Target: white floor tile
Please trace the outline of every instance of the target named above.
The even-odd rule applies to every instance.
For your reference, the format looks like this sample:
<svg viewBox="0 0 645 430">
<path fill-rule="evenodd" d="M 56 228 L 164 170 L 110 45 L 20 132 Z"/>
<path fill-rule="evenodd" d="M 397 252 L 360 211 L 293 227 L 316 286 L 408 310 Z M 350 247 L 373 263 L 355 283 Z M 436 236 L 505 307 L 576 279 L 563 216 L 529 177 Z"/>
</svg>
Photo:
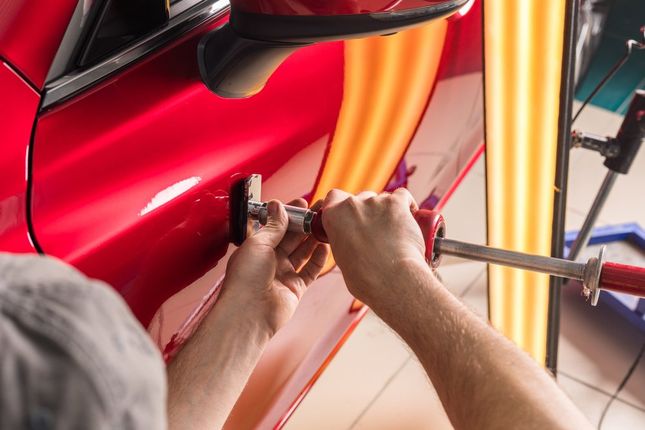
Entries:
<svg viewBox="0 0 645 430">
<path fill-rule="evenodd" d="M 595 388 L 580 382 L 579 380 L 573 379 L 561 373 L 558 378 L 558 382 L 560 386 L 589 420 L 594 427 L 598 426 L 602 414 L 611 397 L 608 393 L 600 391 Z M 607 412 L 601 428 L 607 430 L 639 429 L 645 427 L 645 409 L 636 407 L 617 399 L 611 403 Z"/>
<path fill-rule="evenodd" d="M 367 410 L 363 413 L 352 428 L 358 430 L 388 430 L 392 429 L 405 430 L 421 430 L 425 429 L 432 430 L 453 429 L 437 395 L 420 363 L 415 358 L 411 358 L 400 371 L 374 400 Z"/>
<path fill-rule="evenodd" d="M 393 332 L 370 311 L 365 317 L 311 390 L 284 428 L 289 430 L 342 429 L 348 429 L 359 415 L 382 388 L 386 382 L 402 365 L 408 358 L 410 354 L 407 348 Z"/>
<path fill-rule="evenodd" d="M 641 149 L 630 170 L 626 175 L 619 175 L 612 191 L 600 215 L 603 220 L 607 220 L 612 224 L 628 222 L 638 222 L 641 226 L 645 226 L 645 198 L 643 198 L 645 191 L 643 188 L 645 184 L 645 150 Z"/>
<path fill-rule="evenodd" d="M 623 390 L 619 395 L 618 398 L 622 399 L 634 405 L 645 409 L 645 357 L 642 357 L 637 367 Z"/>
<path fill-rule="evenodd" d="M 564 291 L 561 312 L 561 331 L 559 353 L 559 369 L 563 372 L 608 393 L 613 393 L 631 365 L 645 339 L 644 335 L 606 305 L 600 303 L 595 309 L 573 289 Z M 632 391 L 625 390 L 625 395 Z"/>
<path fill-rule="evenodd" d="M 475 282 L 480 282 L 486 270 L 486 264 L 478 262 L 465 262 L 463 260 L 444 261 L 437 270 L 439 276 L 444 286 L 455 295 L 460 297 L 466 293 L 469 289 L 473 287 Z"/>
<path fill-rule="evenodd" d="M 645 429 L 645 411 L 628 405 L 622 402 L 614 401 L 611 405 L 607 412 L 601 428 L 603 430 Z"/>
<path fill-rule="evenodd" d="M 447 237 L 453 239 L 482 244 L 486 244 L 486 205 L 485 182 L 484 177 L 472 173 L 472 170 L 463 180 L 442 211 L 446 224 Z"/>
<path fill-rule="evenodd" d="M 593 388 L 583 384 L 560 373 L 558 379 L 558 384 L 585 416 L 594 427 L 598 423 L 602 410 L 609 400 L 610 396 Z"/>
<path fill-rule="evenodd" d="M 571 160 L 570 165 L 568 188 L 567 198 L 568 208 L 584 215 L 589 211 L 596 193 L 602 182 L 607 171 L 603 164 L 603 159 L 599 154 L 589 151 L 580 149 L 581 153 L 576 158 Z M 605 224 L 609 221 L 600 216 L 599 220 L 601 224 Z"/>
<path fill-rule="evenodd" d="M 487 286 L 488 284 L 487 271 L 484 269 L 461 298 L 462 301 L 474 312 L 483 319 L 488 320 L 488 295 Z"/>
<path fill-rule="evenodd" d="M 472 167 L 472 173 L 476 175 L 484 177 L 485 175 L 485 156 L 486 155 L 482 154 Z"/>
</svg>

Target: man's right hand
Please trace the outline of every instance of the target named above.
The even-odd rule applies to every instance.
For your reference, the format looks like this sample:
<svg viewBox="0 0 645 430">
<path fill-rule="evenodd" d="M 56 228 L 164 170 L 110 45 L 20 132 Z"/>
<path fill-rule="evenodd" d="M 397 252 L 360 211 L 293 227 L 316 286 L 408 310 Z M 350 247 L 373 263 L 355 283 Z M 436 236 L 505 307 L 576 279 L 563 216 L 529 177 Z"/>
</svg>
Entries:
<svg viewBox="0 0 645 430">
<path fill-rule="evenodd" d="M 377 311 L 379 307 L 399 298 L 402 291 L 398 288 L 391 288 L 405 280 L 404 273 L 418 273 L 420 268 L 428 270 L 424 255 L 425 247 L 422 233 L 412 214 L 418 207 L 414 199 L 407 190 L 401 188 L 391 193 L 377 194 L 373 192 L 364 192 L 355 196 L 339 190 L 330 191 L 324 201 L 323 225 L 329 240 L 335 260 L 342 272 L 349 291 L 357 298 Z"/>
</svg>

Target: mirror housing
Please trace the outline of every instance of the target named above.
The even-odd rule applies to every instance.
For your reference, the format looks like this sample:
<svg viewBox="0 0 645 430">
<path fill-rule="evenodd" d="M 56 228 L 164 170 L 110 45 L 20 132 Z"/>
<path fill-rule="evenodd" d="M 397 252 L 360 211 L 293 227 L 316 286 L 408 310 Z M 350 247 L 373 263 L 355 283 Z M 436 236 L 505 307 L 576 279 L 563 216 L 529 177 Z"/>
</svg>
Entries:
<svg viewBox="0 0 645 430">
<path fill-rule="evenodd" d="M 252 96 L 262 89 L 271 75 L 286 58 L 299 48 L 321 41 L 331 41 L 380 35 L 387 35 L 437 19 L 447 17 L 458 11 L 472 0 L 340 0 L 332 1 L 310 0 L 231 0 L 231 11 L 229 23 L 205 35 L 198 45 L 198 62 L 202 80 L 213 93 L 226 98 L 243 98 Z"/>
</svg>

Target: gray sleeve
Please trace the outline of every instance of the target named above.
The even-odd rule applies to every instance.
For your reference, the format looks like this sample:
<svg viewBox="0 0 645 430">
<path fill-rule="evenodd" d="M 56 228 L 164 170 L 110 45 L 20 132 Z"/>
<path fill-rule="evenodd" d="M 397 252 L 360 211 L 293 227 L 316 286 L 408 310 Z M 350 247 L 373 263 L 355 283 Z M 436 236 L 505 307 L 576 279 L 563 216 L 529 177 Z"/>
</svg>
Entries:
<svg viewBox="0 0 645 430">
<path fill-rule="evenodd" d="M 41 256 L 0 254 L 0 429 L 166 429 L 166 383 L 165 368 L 161 355 L 141 325 L 135 319 L 122 299 L 112 288 L 102 282 L 91 280 L 72 268 L 56 260 Z"/>
</svg>

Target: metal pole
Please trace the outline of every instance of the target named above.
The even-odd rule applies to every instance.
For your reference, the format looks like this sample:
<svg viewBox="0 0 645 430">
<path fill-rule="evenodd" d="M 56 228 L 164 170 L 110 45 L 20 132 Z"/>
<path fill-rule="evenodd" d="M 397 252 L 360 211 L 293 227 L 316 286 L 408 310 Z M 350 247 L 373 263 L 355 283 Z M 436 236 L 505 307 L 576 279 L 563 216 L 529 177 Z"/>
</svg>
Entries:
<svg viewBox="0 0 645 430">
<path fill-rule="evenodd" d="M 564 259 L 528 254 L 480 245 L 462 242 L 454 240 L 436 237 L 434 245 L 434 249 L 437 254 L 444 254 L 479 261 L 533 271 L 571 279 L 584 280 L 585 269 L 586 264 L 574 262 Z"/>
<path fill-rule="evenodd" d="M 565 6 L 566 12 L 564 27 L 563 50 L 563 58 L 561 72 L 561 84 L 559 106 L 558 131 L 558 144 L 556 158 L 556 170 L 554 184 L 556 191 L 554 198 L 551 247 L 551 256 L 556 257 L 562 257 L 564 245 L 565 221 L 570 142 L 571 138 L 571 124 L 574 82 L 576 32 L 579 0 L 566 0 Z M 560 304 L 562 279 L 557 277 L 551 277 L 549 287 L 549 298 L 547 314 L 547 339 L 545 364 L 555 377 L 557 372 L 557 359 L 560 324 Z"/>
<path fill-rule="evenodd" d="M 612 188 L 618 175 L 615 171 L 609 169 L 596 195 L 592 205 L 576 238 L 566 258 L 574 262 L 578 258 L 580 253 L 588 244 L 592 230 Z"/>
</svg>

